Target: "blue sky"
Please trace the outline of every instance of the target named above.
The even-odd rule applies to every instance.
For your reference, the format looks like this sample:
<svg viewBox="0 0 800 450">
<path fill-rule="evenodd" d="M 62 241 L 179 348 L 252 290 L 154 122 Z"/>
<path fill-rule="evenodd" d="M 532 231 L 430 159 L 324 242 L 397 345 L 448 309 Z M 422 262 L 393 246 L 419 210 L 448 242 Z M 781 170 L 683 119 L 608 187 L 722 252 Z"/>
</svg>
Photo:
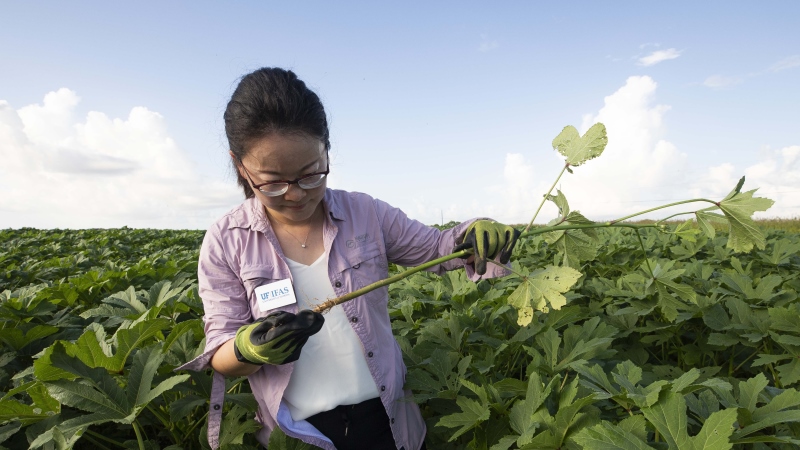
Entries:
<svg viewBox="0 0 800 450">
<path fill-rule="evenodd" d="M 291 68 L 321 96 L 330 118 L 333 149 L 331 187 L 367 192 L 430 224 L 486 215 L 512 223 L 527 222 L 562 165 L 549 143 L 566 124 L 584 130 L 597 119 L 608 126 L 609 145 L 603 156 L 580 167 L 559 184 L 572 207 L 595 219 L 614 218 L 670 201 L 725 195 L 745 173 L 747 185 L 778 202 L 765 216 L 800 217 L 800 35 L 796 28 L 800 2 L 778 1 L 757 5 L 747 2 L 584 2 L 403 2 L 239 2 L 231 5 L 208 2 L 145 2 L 137 4 L 106 2 L 0 2 L 0 130 L 0 228 L 30 226 L 43 228 L 130 227 L 204 228 L 241 200 L 229 167 L 221 116 L 238 77 L 263 65 Z M 545 209 L 537 222 L 554 217 L 554 208 Z"/>
</svg>

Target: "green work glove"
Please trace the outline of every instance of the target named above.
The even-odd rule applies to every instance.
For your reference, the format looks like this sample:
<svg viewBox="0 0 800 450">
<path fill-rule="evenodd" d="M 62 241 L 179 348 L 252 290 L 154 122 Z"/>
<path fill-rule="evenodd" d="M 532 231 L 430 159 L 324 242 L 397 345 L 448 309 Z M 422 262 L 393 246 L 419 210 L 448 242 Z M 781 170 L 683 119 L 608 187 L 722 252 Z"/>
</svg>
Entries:
<svg viewBox="0 0 800 450">
<path fill-rule="evenodd" d="M 461 244 L 456 247 L 454 251 L 473 249 L 475 272 L 480 275 L 485 275 L 487 260 L 492 260 L 499 256 L 499 263 L 504 264 L 508 263 L 514 247 L 521 233 L 512 227 L 488 220 L 478 220 L 469 225 L 465 233 Z"/>
<path fill-rule="evenodd" d="M 318 332 L 324 323 L 323 315 L 307 310 L 302 310 L 297 315 L 283 311 L 274 312 L 251 324 L 240 327 L 234 341 L 234 353 L 239 361 L 256 365 L 267 364 L 278 365 L 295 361 L 299 358 L 301 349 L 310 336 Z"/>
</svg>

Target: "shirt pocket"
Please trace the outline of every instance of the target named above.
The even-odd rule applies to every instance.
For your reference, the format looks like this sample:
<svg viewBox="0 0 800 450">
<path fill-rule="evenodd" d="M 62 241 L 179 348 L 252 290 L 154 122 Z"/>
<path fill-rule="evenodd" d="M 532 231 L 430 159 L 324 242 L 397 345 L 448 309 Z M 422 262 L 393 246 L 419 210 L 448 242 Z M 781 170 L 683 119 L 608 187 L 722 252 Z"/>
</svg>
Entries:
<svg viewBox="0 0 800 450">
<path fill-rule="evenodd" d="M 388 277 L 388 261 L 383 247 L 377 242 L 373 242 L 368 245 L 362 246 L 348 253 L 345 257 L 345 266 L 341 274 L 342 278 L 346 280 L 349 279 L 354 290 L 360 288 Z M 372 291 L 363 297 L 369 301 L 380 301 L 384 303 L 387 301 L 386 288 L 382 288 Z"/>
<path fill-rule="evenodd" d="M 250 265 L 242 268 L 240 273 L 252 314 L 255 319 L 263 317 L 272 312 L 283 310 L 290 310 L 295 305 L 288 305 L 288 306 L 262 312 L 259 307 L 258 300 L 255 293 L 256 288 L 287 278 L 282 276 L 275 266 L 271 265 Z"/>
</svg>

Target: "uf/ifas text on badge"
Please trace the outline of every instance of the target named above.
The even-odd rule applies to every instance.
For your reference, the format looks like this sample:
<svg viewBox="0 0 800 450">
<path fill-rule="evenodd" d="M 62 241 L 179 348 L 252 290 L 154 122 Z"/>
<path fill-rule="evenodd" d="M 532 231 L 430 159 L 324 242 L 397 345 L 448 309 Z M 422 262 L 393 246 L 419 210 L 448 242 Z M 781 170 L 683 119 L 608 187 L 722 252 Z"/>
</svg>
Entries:
<svg viewBox="0 0 800 450">
<path fill-rule="evenodd" d="M 286 279 L 260 286 L 255 289 L 255 294 L 258 302 L 259 308 L 262 312 L 268 311 L 280 307 L 296 303 L 296 299 L 291 280 Z"/>
</svg>

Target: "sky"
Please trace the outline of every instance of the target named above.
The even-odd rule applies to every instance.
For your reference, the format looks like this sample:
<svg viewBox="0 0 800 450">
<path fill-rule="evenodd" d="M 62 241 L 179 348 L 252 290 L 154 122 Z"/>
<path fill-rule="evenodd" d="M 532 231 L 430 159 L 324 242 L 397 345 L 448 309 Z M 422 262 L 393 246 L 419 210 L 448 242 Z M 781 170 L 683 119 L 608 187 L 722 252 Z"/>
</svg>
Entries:
<svg viewBox="0 0 800 450">
<path fill-rule="evenodd" d="M 0 2 L 0 208 L 0 228 L 102 228 L 115 227 L 205 229 L 243 199 L 230 166 L 222 114 L 239 77 L 263 66 L 290 68 L 320 96 L 328 114 L 332 138 L 330 188 L 364 192 L 404 210 L 411 217 L 430 225 L 487 216 L 506 223 L 528 223 L 564 164 L 550 142 L 569 124 L 583 133 L 596 121 L 606 125 L 609 143 L 602 155 L 564 175 L 556 185 L 572 208 L 595 220 L 614 219 L 668 203 L 696 198 L 721 199 L 746 175 L 745 188 L 777 202 L 759 217 L 800 217 L 800 33 L 797 29 L 800 1 L 553 2 L 315 2 L 242 1 L 238 2 Z M 706 206 L 694 204 L 648 214 L 657 218 Z M 535 221 L 544 224 L 558 214 L 549 201 Z"/>
</svg>

